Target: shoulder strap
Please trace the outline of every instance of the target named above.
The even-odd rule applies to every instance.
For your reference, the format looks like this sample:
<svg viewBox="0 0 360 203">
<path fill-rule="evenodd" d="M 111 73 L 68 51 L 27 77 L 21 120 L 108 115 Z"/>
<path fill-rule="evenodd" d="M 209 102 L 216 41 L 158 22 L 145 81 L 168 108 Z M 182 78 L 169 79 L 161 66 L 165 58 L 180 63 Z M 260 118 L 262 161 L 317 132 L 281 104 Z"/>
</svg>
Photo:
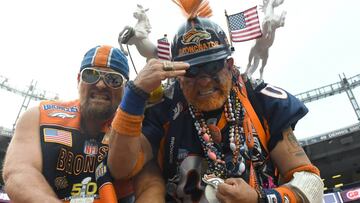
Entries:
<svg viewBox="0 0 360 203">
<path fill-rule="evenodd" d="M 269 138 L 266 134 L 262 124 L 252 105 L 249 100 L 247 96 L 247 91 L 244 83 L 242 79 L 241 75 L 239 75 L 238 79 L 241 85 L 241 89 L 237 91 L 237 95 L 244 106 L 245 109 L 253 124 L 255 129 L 258 134 L 260 141 L 267 153 L 269 152 L 267 144 L 269 140 Z"/>
<path fill-rule="evenodd" d="M 250 80 L 246 80 L 248 81 L 244 82 L 246 88 L 247 94 L 247 96 L 249 100 L 252 105 L 252 106 L 255 111 L 255 112 L 260 119 L 260 121 L 263 127 L 266 128 L 266 126 L 264 122 L 264 119 L 262 119 L 264 114 L 263 109 L 259 103 L 257 98 L 255 94 L 255 92 L 251 84 Z"/>
</svg>

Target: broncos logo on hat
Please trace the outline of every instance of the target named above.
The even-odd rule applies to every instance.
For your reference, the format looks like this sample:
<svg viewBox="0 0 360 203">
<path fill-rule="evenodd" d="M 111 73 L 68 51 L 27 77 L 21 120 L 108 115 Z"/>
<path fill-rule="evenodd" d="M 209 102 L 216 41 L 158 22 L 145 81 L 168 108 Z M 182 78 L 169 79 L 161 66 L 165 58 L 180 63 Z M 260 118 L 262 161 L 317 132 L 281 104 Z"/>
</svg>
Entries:
<svg viewBox="0 0 360 203">
<path fill-rule="evenodd" d="M 192 29 L 187 32 L 187 33 L 183 35 L 182 39 L 182 43 L 186 45 L 189 44 L 195 44 L 199 45 L 201 40 L 207 39 L 211 39 L 211 36 L 209 32 L 205 31 L 198 30 L 194 29 Z"/>
</svg>

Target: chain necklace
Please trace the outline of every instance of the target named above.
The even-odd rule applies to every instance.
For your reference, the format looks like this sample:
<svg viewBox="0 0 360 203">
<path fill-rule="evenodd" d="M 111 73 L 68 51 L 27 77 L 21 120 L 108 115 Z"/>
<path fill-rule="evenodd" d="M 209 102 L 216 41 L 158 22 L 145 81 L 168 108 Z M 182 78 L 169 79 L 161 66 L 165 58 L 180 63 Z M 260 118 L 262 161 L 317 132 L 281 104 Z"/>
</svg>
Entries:
<svg viewBox="0 0 360 203">
<path fill-rule="evenodd" d="M 208 125 L 204 118 L 204 114 L 191 105 L 189 105 L 189 110 L 192 117 L 195 120 L 194 125 L 196 129 L 206 158 L 208 163 L 208 174 L 213 174 L 218 177 L 222 178 L 226 178 L 237 174 L 240 175 L 245 171 L 244 159 L 240 153 L 240 148 L 241 144 L 245 144 L 245 138 L 244 131 L 242 126 L 244 114 L 244 109 L 241 104 L 239 99 L 236 95 L 236 89 L 231 89 L 230 93 L 224 105 L 224 111 L 225 117 L 229 126 L 228 139 L 229 137 L 229 147 L 232 152 L 232 156 L 226 156 L 223 152 L 221 141 L 221 132 L 220 135 L 220 139 L 213 135 L 214 130 L 210 128 L 216 127 L 220 131 L 216 126 Z"/>
</svg>

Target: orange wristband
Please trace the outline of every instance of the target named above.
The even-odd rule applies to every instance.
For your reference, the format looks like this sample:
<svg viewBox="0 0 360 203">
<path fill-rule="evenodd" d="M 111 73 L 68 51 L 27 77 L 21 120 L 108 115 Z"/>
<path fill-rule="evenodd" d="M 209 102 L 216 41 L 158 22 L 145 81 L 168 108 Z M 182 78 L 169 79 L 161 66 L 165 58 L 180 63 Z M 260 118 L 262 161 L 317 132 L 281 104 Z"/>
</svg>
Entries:
<svg viewBox="0 0 360 203">
<path fill-rule="evenodd" d="M 318 168 L 311 164 L 307 164 L 307 165 L 300 166 L 289 171 L 285 174 L 284 180 L 285 182 L 289 182 L 293 177 L 293 174 L 296 172 L 305 171 L 316 174 L 316 175 L 320 176 L 320 172 Z"/>
<path fill-rule="evenodd" d="M 142 122 L 144 117 L 143 115 L 133 115 L 129 114 L 122 110 L 119 107 L 114 118 L 111 125 L 112 127 L 118 134 L 131 137 L 137 137 L 141 135 Z"/>
<path fill-rule="evenodd" d="M 296 203 L 297 202 L 296 200 L 296 196 L 294 192 L 289 188 L 284 186 L 279 186 L 281 187 L 274 188 L 275 190 L 279 192 L 282 199 L 282 202 Z"/>
</svg>

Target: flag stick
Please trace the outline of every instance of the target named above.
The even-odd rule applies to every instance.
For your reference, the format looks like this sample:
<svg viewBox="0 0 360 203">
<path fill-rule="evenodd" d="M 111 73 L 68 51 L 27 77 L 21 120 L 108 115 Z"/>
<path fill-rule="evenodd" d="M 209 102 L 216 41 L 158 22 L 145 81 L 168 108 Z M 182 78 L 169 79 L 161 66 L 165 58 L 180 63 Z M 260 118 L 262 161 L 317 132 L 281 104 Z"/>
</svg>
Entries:
<svg viewBox="0 0 360 203">
<path fill-rule="evenodd" d="M 232 41 L 233 43 L 231 33 L 229 25 L 229 21 L 226 9 L 225 8 L 225 13 L 227 25 L 229 34 L 230 41 L 231 51 L 235 51 L 234 47 Z"/>
</svg>

